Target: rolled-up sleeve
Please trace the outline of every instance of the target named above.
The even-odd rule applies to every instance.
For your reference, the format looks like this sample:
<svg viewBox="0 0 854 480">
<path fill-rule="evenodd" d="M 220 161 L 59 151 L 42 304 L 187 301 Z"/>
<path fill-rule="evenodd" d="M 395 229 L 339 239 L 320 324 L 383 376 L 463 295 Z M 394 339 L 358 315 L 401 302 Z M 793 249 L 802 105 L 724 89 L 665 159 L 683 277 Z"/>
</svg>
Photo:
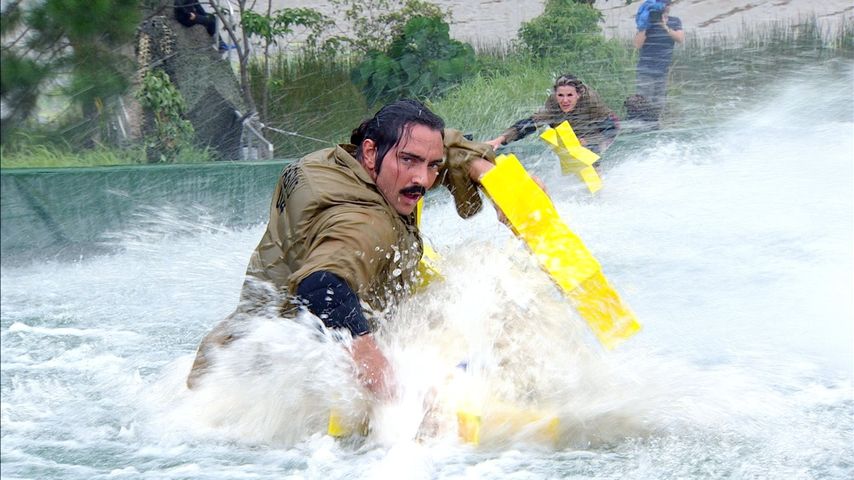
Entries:
<svg viewBox="0 0 854 480">
<path fill-rule="evenodd" d="M 480 211 L 482 207 L 482 200 L 478 188 L 478 184 L 470 178 L 469 171 L 473 160 L 481 158 L 494 163 L 495 153 L 488 144 L 467 140 L 459 130 L 445 129 L 444 142 L 446 161 L 440 182 L 449 190 L 453 197 L 458 215 L 463 218 L 468 218 Z"/>
</svg>

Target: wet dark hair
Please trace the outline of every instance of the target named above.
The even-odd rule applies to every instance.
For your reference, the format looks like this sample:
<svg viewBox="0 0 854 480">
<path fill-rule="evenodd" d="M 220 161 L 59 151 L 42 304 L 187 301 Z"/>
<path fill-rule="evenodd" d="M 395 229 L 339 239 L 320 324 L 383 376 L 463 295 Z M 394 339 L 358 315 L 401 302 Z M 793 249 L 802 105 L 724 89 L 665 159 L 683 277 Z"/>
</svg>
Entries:
<svg viewBox="0 0 854 480">
<path fill-rule="evenodd" d="M 587 88 L 582 81 L 572 74 L 567 73 L 559 76 L 555 81 L 553 86 L 553 90 L 556 91 L 558 87 L 563 86 L 571 86 L 575 88 L 580 98 L 582 96 L 587 92 Z"/>
<path fill-rule="evenodd" d="M 411 99 L 402 99 L 389 104 L 381 108 L 373 117 L 362 122 L 351 134 L 350 143 L 357 146 L 355 158 L 361 162 L 363 157 L 362 144 L 365 139 L 370 139 L 374 141 L 377 147 L 377 157 L 374 172 L 379 173 L 382 162 L 387 153 L 399 143 L 404 135 L 412 125 L 422 125 L 440 132 L 444 138 L 444 121 L 419 101 Z"/>
</svg>

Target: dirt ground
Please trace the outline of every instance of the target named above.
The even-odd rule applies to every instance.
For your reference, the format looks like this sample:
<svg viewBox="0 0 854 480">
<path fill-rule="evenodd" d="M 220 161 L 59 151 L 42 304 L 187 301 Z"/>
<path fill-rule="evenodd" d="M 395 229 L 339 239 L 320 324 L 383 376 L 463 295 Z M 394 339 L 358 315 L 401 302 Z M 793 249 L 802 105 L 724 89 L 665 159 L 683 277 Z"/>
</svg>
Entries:
<svg viewBox="0 0 854 480">
<path fill-rule="evenodd" d="M 796 20 L 814 15 L 828 29 L 835 29 L 843 22 L 854 22 L 854 3 L 849 0 L 675 0 L 670 14 L 682 20 L 686 34 L 700 36 L 735 34 L 743 26 L 757 26 L 767 22 Z M 521 23 L 542 14 L 545 0 L 432 0 L 435 4 L 452 10 L 451 33 L 453 37 L 470 42 L 476 46 L 501 44 L 513 39 Z M 634 34 L 634 16 L 642 0 L 634 0 L 627 4 L 627 0 L 596 0 L 595 5 L 604 14 L 603 30 L 608 37 L 628 37 Z M 327 0 L 273 0 L 273 9 L 288 7 L 311 7 L 331 16 L 335 16 L 332 6 Z M 266 8 L 266 1 L 258 0 L 258 8 Z"/>
</svg>

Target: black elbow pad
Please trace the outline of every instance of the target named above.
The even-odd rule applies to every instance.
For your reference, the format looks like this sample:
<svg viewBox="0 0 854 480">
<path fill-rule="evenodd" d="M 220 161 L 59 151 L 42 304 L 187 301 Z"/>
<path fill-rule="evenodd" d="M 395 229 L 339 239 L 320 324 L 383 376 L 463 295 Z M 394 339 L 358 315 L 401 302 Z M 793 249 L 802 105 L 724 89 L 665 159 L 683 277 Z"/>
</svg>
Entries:
<svg viewBox="0 0 854 480">
<path fill-rule="evenodd" d="M 345 281 L 335 274 L 325 271 L 319 271 L 311 274 L 298 285 L 296 293 L 311 312 L 319 318 L 329 328 L 345 328 L 351 332 L 353 336 L 357 336 L 369 333 L 369 326 L 361 307 L 358 297 Z"/>
</svg>

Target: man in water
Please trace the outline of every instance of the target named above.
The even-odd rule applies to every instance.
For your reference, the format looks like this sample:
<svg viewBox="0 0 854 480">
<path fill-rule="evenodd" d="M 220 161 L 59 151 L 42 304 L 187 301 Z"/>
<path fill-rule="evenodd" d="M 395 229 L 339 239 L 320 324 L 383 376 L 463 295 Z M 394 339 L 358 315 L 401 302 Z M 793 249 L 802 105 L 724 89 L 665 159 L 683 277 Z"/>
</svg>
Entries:
<svg viewBox="0 0 854 480">
<path fill-rule="evenodd" d="M 202 341 L 186 384 L 191 388 L 203 379 L 204 371 L 210 367 L 216 352 L 241 336 L 241 326 L 248 317 L 272 305 L 279 316 L 294 317 L 300 308 L 306 308 L 330 328 L 347 329 L 354 338 L 351 351 L 361 383 L 379 399 L 393 395 L 393 376 L 387 360 L 372 335 L 379 317 L 416 286 L 419 280 L 417 267 L 424 249 L 415 218 L 415 206 L 428 189 L 442 182 L 453 194 L 459 216 L 465 218 L 477 212 L 481 206 L 477 180 L 493 166 L 494 152 L 488 145 L 468 141 L 457 131 L 444 128 L 444 121 L 416 100 L 402 100 L 386 105 L 352 132 L 350 143 L 315 152 L 285 167 L 273 195 L 267 229 L 250 260 L 238 310 L 214 328 Z"/>
<path fill-rule="evenodd" d="M 666 96 L 667 78 L 671 63 L 673 50 L 675 43 L 684 43 L 685 36 L 680 18 L 669 16 L 671 0 L 646 0 L 639 8 L 636 18 L 636 22 L 638 30 L 634 38 L 634 46 L 640 50 L 636 73 L 636 93 L 644 97 L 650 106 L 653 118 L 658 121 L 663 110 Z"/>
</svg>

